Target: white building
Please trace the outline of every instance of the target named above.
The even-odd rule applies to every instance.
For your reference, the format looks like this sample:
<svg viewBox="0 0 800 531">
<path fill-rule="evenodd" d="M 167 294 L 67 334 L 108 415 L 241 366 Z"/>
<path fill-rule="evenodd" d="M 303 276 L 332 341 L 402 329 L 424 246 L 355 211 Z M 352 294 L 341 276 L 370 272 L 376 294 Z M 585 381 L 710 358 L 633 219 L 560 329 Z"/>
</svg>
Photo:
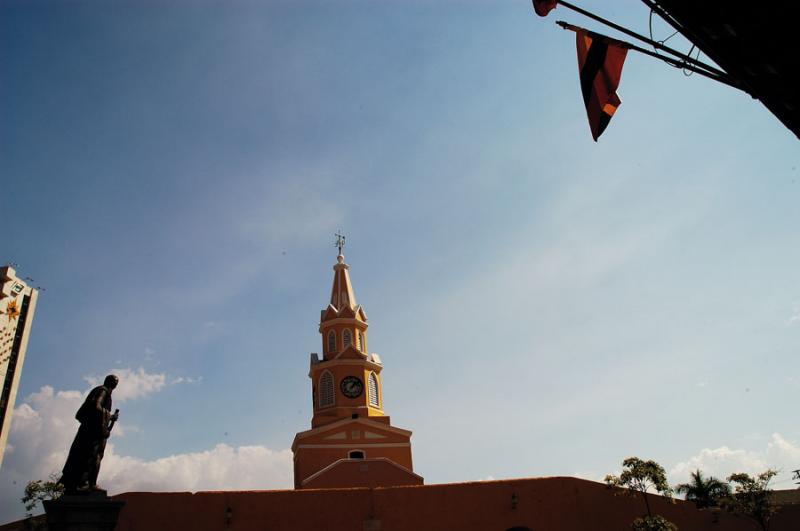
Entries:
<svg viewBox="0 0 800 531">
<path fill-rule="evenodd" d="M 36 290 L 17 277 L 13 268 L 9 266 L 0 267 L 0 380 L 2 387 L 0 394 L 0 466 L 4 455 L 16 396 L 38 294 Z"/>
</svg>

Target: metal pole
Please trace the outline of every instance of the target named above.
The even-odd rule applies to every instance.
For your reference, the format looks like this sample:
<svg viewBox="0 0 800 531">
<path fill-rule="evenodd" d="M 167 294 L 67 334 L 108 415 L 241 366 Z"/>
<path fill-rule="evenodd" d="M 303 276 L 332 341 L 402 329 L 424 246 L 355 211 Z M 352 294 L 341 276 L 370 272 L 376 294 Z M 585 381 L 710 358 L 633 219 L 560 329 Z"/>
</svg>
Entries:
<svg viewBox="0 0 800 531">
<path fill-rule="evenodd" d="M 686 63 L 690 63 L 696 67 L 707 71 L 721 78 L 726 78 L 729 80 L 724 84 L 739 88 L 727 73 L 691 57 L 651 39 L 630 30 L 592 13 L 570 3 L 562 0 L 557 0 L 559 4 L 565 7 L 614 29 L 663 51 L 671 54 L 682 59 Z M 696 69 L 686 68 L 690 70 L 697 72 Z"/>
<path fill-rule="evenodd" d="M 620 41 L 612 38 L 605 35 L 590 31 L 563 21 L 556 21 L 556 24 L 567 30 L 575 32 L 580 31 L 611 41 L 617 42 L 629 49 L 631 49 L 663 61 L 673 66 L 682 67 L 718 82 L 725 84 L 734 88 L 742 89 L 729 80 L 728 76 L 722 77 L 695 67 L 691 65 L 687 65 L 676 59 L 656 53 L 624 41 Z"/>
</svg>

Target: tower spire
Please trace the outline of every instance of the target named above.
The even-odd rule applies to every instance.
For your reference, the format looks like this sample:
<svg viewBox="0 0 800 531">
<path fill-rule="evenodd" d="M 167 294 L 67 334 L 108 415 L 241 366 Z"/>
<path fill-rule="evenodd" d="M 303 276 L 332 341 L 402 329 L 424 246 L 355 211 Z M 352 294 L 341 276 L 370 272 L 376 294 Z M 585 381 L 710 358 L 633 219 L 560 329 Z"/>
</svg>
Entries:
<svg viewBox="0 0 800 531">
<path fill-rule="evenodd" d="M 337 263 L 333 267 L 335 273 L 334 276 L 331 294 L 330 303 L 338 312 L 346 307 L 355 309 L 357 305 L 348 271 L 349 267 L 344 261 L 344 257 L 342 253 L 345 243 L 346 238 L 340 231 L 335 234 L 336 238 L 335 245 L 338 249 Z"/>
</svg>

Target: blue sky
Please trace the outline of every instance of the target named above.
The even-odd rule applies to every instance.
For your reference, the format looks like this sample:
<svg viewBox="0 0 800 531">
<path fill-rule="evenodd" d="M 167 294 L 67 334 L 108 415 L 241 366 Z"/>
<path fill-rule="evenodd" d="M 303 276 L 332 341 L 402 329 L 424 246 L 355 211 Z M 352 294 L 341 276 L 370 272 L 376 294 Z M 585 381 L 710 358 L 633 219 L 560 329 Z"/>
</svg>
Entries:
<svg viewBox="0 0 800 531">
<path fill-rule="evenodd" d="M 41 293 L 19 393 L 10 450 L 0 471 L 0 515 L 7 520 L 20 514 L 23 482 L 59 469 L 75 427 L 70 419 L 93 378 L 116 370 L 129 384 L 118 397 L 122 418 L 100 478 L 111 490 L 291 487 L 289 444 L 311 422 L 308 353 L 319 351 L 318 313 L 327 303 L 334 260 L 333 233 L 344 229 L 356 296 L 370 317 L 370 347 L 384 359 L 384 403 L 395 425 L 413 430 L 414 469 L 429 483 L 549 475 L 601 478 L 631 454 L 660 461 L 678 482 L 696 465 L 718 475 L 780 467 L 779 486 L 790 487 L 788 469 L 800 467 L 800 437 L 795 408 L 800 387 L 800 279 L 798 141 L 757 100 L 630 52 L 619 89 L 622 105 L 598 144 L 590 136 L 578 82 L 574 36 L 554 26 L 556 18 L 600 29 L 562 7 L 545 19 L 535 16 L 528 1 L 22 2 L 0 1 L 0 202 L 8 228 L 0 257 L 47 289 Z M 646 33 L 648 10 L 634 1 L 581 2 L 581 6 Z M 657 22 L 656 37 L 672 33 Z"/>
</svg>

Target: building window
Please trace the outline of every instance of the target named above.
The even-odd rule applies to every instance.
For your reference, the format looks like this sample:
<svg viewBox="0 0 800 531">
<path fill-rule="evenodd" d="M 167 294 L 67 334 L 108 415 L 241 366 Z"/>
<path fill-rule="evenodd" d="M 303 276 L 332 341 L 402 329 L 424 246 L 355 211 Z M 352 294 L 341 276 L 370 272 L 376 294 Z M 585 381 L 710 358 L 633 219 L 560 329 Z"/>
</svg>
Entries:
<svg viewBox="0 0 800 531">
<path fill-rule="evenodd" d="M 376 375 L 374 372 L 370 372 L 368 380 L 368 395 L 369 405 L 376 408 L 380 408 L 380 404 L 378 392 L 378 380 Z"/>
<path fill-rule="evenodd" d="M 334 331 L 330 331 L 328 334 L 328 352 L 334 352 L 336 349 L 336 335 Z"/>
<path fill-rule="evenodd" d="M 359 351 L 364 352 L 364 348 L 363 335 L 361 331 L 357 332 L 358 349 Z"/>
<path fill-rule="evenodd" d="M 319 407 L 328 407 L 334 405 L 334 380 L 333 376 L 329 371 L 325 371 L 321 376 L 319 382 Z"/>
<path fill-rule="evenodd" d="M 364 459 L 365 455 L 364 451 L 360 450 L 353 450 L 348 452 L 348 458 L 353 459 Z"/>
<path fill-rule="evenodd" d="M 349 330 L 344 330 L 342 335 L 343 345 L 343 349 L 346 349 L 351 343 L 351 335 Z"/>
</svg>

